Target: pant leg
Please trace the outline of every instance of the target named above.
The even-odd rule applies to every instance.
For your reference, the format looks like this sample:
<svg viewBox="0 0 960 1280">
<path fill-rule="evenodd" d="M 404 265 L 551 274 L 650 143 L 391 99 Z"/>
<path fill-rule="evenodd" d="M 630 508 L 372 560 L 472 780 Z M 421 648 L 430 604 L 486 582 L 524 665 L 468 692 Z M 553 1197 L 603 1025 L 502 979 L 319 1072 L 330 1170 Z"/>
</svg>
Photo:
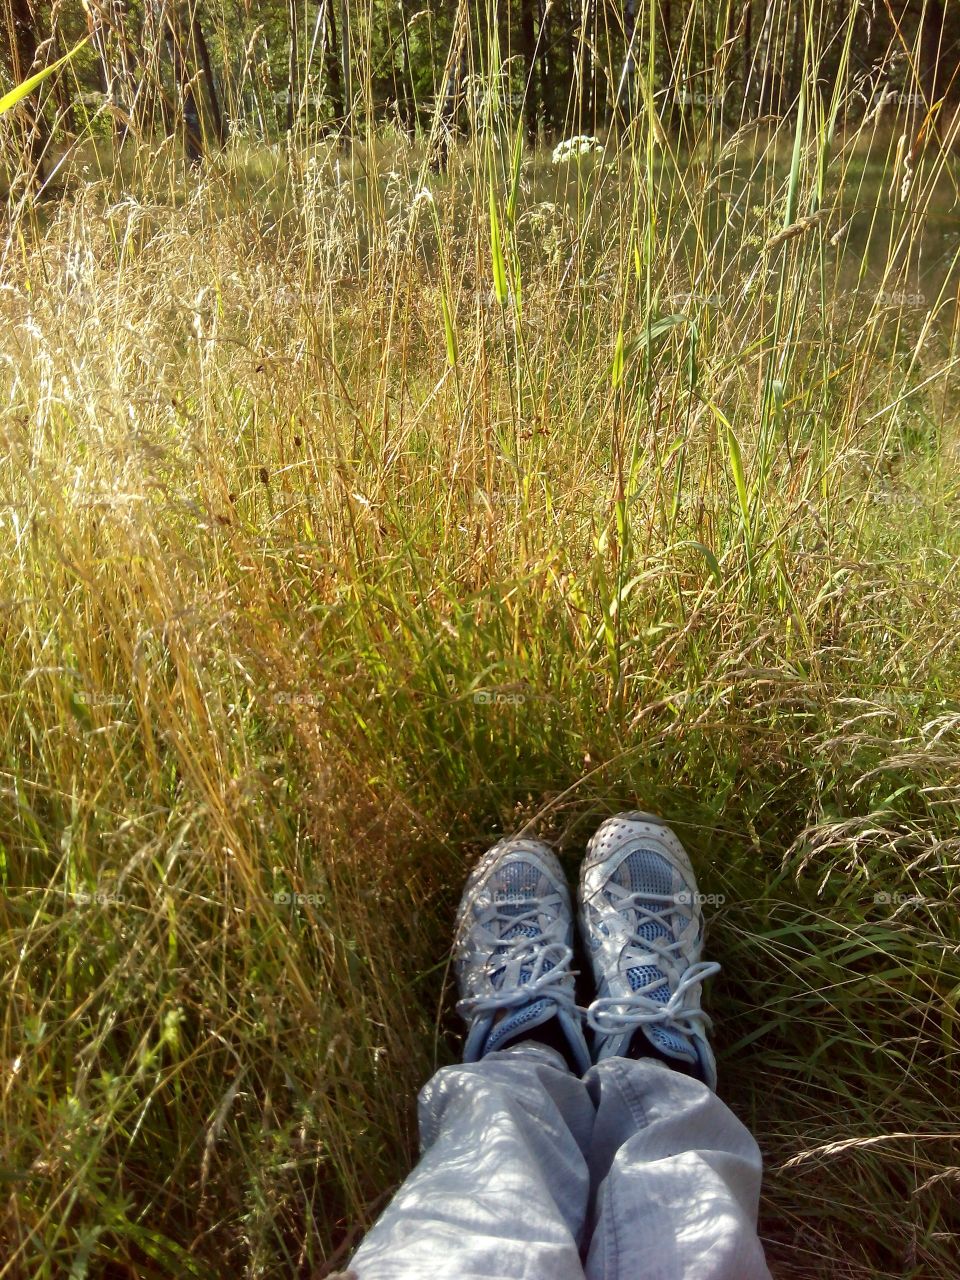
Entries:
<svg viewBox="0 0 960 1280">
<path fill-rule="evenodd" d="M 597 1107 L 590 1164 L 594 1201 L 590 1216 L 592 1231 L 585 1269 L 587 1280 L 744 1280 L 770 1280 L 756 1228 L 762 1164 L 757 1142 L 723 1102 L 705 1085 L 651 1058 L 636 1061 L 615 1057 L 595 1065 L 584 1079 Z"/>
<path fill-rule="evenodd" d="M 580 1252 L 589 1194 L 588 1151 L 594 1124 L 594 1105 L 582 1080 L 571 1074 L 560 1055 L 548 1047 L 526 1043 L 491 1054 L 479 1062 L 442 1068 L 421 1092 L 419 1107 L 422 1158 L 358 1249 L 347 1272 L 363 1280 L 584 1280 Z"/>
</svg>

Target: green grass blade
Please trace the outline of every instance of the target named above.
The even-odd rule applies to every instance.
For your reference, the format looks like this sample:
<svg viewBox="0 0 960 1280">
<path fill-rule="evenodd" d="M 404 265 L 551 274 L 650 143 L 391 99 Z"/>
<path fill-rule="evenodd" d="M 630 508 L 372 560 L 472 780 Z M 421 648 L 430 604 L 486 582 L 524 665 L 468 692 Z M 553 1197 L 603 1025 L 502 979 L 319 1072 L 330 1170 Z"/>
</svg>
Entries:
<svg viewBox="0 0 960 1280">
<path fill-rule="evenodd" d="M 19 84 L 0 98 L 0 115 L 13 108 L 35 88 L 71 60 L 88 42 L 90 37 L 86 36 L 77 43 L 71 50 L 56 61 Z"/>
<path fill-rule="evenodd" d="M 497 301 L 501 307 L 505 305 L 508 296 L 507 273 L 492 173 L 489 178 L 489 211 L 492 267 L 494 290 Z"/>
</svg>

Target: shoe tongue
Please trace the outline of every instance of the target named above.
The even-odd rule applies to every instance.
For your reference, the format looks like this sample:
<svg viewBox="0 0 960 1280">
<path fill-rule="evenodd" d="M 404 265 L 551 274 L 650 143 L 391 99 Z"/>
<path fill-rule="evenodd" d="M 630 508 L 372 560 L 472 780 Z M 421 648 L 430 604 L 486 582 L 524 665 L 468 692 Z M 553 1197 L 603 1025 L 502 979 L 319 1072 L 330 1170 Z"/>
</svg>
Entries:
<svg viewBox="0 0 960 1280">
<path fill-rule="evenodd" d="M 673 892 L 673 868 L 658 852 L 648 849 L 640 849 L 629 855 L 618 869 L 614 879 L 632 894 L 646 890 L 650 893 L 668 895 Z M 671 996 L 669 980 L 660 966 L 653 962 L 627 969 L 627 977 L 633 990 L 648 987 L 643 994 L 655 1003 L 666 1004 Z M 668 1055 L 697 1063 L 696 1054 L 688 1040 L 680 1034 L 662 1025 L 650 1024 L 642 1028 L 653 1045 Z M 673 941 L 673 934 L 666 925 L 655 919 L 643 918 L 636 928 L 637 935 L 647 941 L 662 939 L 668 942 Z M 664 911 L 665 903 L 639 897 L 638 902 L 653 911 Z M 659 981 L 658 986 L 648 985 Z"/>
<path fill-rule="evenodd" d="M 699 1060 L 694 1048 L 688 1039 L 664 1026 L 656 1024 L 649 1024 L 642 1027 L 644 1033 L 654 1046 L 669 1056 L 697 1065 Z"/>
<path fill-rule="evenodd" d="M 499 901 L 496 908 L 503 917 L 510 917 L 527 915 L 527 919 L 502 930 L 500 936 L 503 942 L 508 944 L 521 937 L 534 939 L 540 936 L 541 930 L 537 923 L 529 919 L 533 896 L 539 883 L 541 873 L 530 864 L 516 862 L 505 867 L 501 874 L 501 895 L 515 901 Z M 532 975 L 532 966 L 522 964 L 517 978 L 521 984 L 526 983 Z M 492 973 L 493 986 L 500 987 L 506 971 L 502 968 Z M 511 948 L 507 945 L 497 948 L 495 954 L 507 954 Z M 547 960 L 542 966 L 544 971 L 554 966 Z"/>
<path fill-rule="evenodd" d="M 557 1012 L 556 1003 L 544 997 L 507 1014 L 489 1031 L 483 1050 L 484 1054 L 493 1052 L 515 1038 L 522 1032 L 528 1032 L 549 1020 Z"/>
</svg>

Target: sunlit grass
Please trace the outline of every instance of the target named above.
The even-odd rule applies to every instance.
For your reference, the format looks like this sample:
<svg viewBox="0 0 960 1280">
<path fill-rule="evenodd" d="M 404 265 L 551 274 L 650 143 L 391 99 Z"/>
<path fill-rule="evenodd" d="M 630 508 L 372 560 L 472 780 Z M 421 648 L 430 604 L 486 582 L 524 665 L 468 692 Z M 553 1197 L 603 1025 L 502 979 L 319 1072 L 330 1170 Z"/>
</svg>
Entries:
<svg viewBox="0 0 960 1280">
<path fill-rule="evenodd" d="M 0 869 L 3 879 L 2 1125 L 6 1176 L 1 1275 L 117 1274 L 308 1275 L 343 1260 L 414 1156 L 413 1096 L 432 1068 L 456 1053 L 445 968 L 451 914 L 470 860 L 498 834 L 524 826 L 557 841 L 572 871 L 593 824 L 618 806 L 643 804 L 674 821 L 717 908 L 708 945 L 725 970 L 712 989 L 723 1094 L 755 1130 L 768 1163 L 762 1230 L 778 1275 L 947 1275 L 956 1250 L 957 910 L 960 732 L 957 308 L 956 160 L 932 143 L 905 174 L 895 132 L 831 133 L 827 105 L 809 104 L 805 118 L 670 148 L 640 124 L 599 154 L 554 165 L 548 151 L 517 155 L 509 125 L 455 147 L 448 173 L 434 174 L 426 149 L 392 135 L 269 150 L 241 140 L 200 174 L 185 174 L 169 148 L 142 152 L 118 175 L 100 148 L 65 165 L 62 203 L 19 208 L 1 276 Z"/>
</svg>

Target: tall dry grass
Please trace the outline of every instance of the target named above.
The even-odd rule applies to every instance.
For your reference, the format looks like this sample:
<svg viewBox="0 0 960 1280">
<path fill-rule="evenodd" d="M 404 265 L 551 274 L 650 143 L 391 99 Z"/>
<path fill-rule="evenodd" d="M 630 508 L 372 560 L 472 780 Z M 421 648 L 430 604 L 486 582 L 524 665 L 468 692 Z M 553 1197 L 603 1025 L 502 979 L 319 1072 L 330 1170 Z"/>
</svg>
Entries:
<svg viewBox="0 0 960 1280">
<path fill-rule="evenodd" d="M 73 157 L 58 205 L 17 205 L 0 268 L 0 874 L 2 878 L 3 1276 L 321 1275 L 339 1265 L 414 1157 L 413 1098 L 420 1082 L 457 1052 L 446 963 L 450 920 L 467 867 L 492 839 L 523 826 L 557 842 L 572 871 L 593 824 L 617 807 L 640 803 L 669 817 L 692 852 L 704 892 L 723 896 L 709 924 L 722 1093 L 756 1133 L 768 1162 L 761 1230 L 778 1276 L 945 1276 L 956 1258 L 960 732 L 956 164 L 949 135 L 911 152 L 883 119 L 842 129 L 843 82 L 834 99 L 811 93 L 798 117 L 725 131 L 707 113 L 695 146 L 674 145 L 646 117 L 599 153 L 559 162 L 521 149 L 496 103 L 439 178 L 421 145 L 374 131 L 345 151 L 316 137 L 274 149 L 240 139 L 198 175 L 161 147 L 114 171 L 102 149 Z"/>
</svg>

